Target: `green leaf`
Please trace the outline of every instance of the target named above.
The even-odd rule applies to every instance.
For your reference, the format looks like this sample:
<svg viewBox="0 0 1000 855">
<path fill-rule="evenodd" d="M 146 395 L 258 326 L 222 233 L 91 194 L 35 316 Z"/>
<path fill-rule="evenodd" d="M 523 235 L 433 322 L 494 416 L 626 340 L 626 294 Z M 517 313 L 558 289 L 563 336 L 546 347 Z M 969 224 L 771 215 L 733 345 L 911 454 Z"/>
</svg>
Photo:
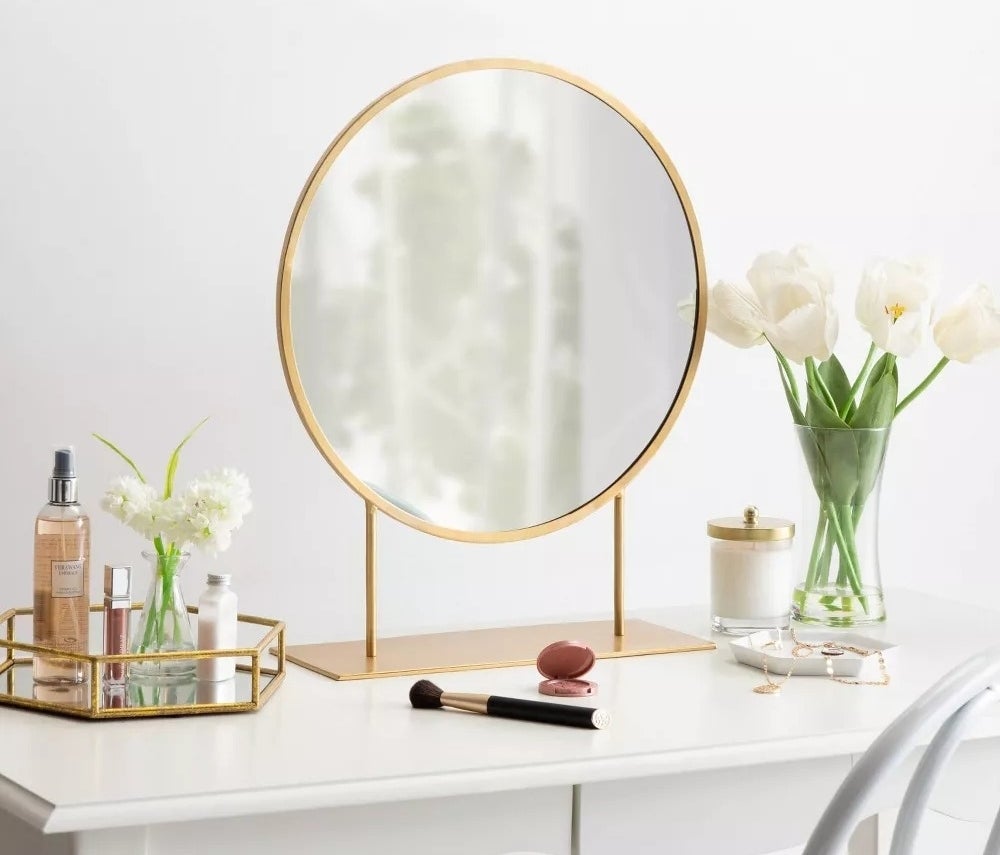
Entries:
<svg viewBox="0 0 1000 855">
<path fill-rule="evenodd" d="M 824 381 L 815 365 L 815 360 L 811 357 L 807 357 L 805 362 L 807 386 L 815 391 L 823 400 L 826 404 L 828 408 L 836 413 L 839 409 Z"/>
<path fill-rule="evenodd" d="M 840 418 L 839 414 L 831 409 L 825 398 L 810 382 L 807 386 L 807 404 L 806 419 L 809 425 L 815 428 L 840 428 L 845 429 L 849 427 L 845 421 Z"/>
<path fill-rule="evenodd" d="M 166 474 L 166 478 L 163 498 L 170 498 L 172 494 L 174 478 L 179 461 L 179 455 L 183 447 L 208 420 L 208 416 L 193 428 L 182 440 L 173 452 L 169 460 Z"/>
<path fill-rule="evenodd" d="M 866 380 L 862 397 L 870 391 L 887 373 L 891 373 L 895 367 L 895 358 L 891 353 L 886 353 L 876 361 Z"/>
<path fill-rule="evenodd" d="M 92 433 L 92 436 L 108 447 L 126 462 L 130 468 L 134 471 L 141 483 L 146 483 L 146 480 L 134 462 L 120 449 L 108 439 L 96 433 Z"/>
<path fill-rule="evenodd" d="M 854 431 L 843 428 L 813 428 L 799 431 L 800 443 L 820 503 L 831 502 L 840 505 L 848 505 L 854 497 L 859 483 L 859 457 Z"/>
<path fill-rule="evenodd" d="M 857 429 L 857 441 L 859 456 L 859 481 L 854 502 L 855 523 L 859 521 L 865 502 L 874 488 L 883 464 L 889 435 L 888 430 L 895 416 L 898 394 L 898 368 L 894 363 L 865 394 L 851 425 Z"/>
<path fill-rule="evenodd" d="M 857 430 L 856 438 L 859 460 L 859 480 L 853 504 L 853 520 L 855 527 L 859 522 L 867 499 L 874 488 L 883 465 L 888 443 L 889 430 Z"/>
<path fill-rule="evenodd" d="M 836 355 L 832 354 L 829 359 L 819 364 L 817 370 L 834 400 L 839 414 L 844 418 L 848 420 L 854 408 L 851 392 L 851 382 L 848 377 L 845 370 Z"/>
<path fill-rule="evenodd" d="M 822 496 L 838 505 L 849 505 L 854 498 L 859 481 L 859 456 L 855 433 L 849 429 L 829 429 L 816 432 L 817 444 L 828 475 L 828 491 Z"/>
<path fill-rule="evenodd" d="M 894 418 L 898 395 L 898 370 L 894 364 L 891 369 L 880 377 L 871 387 L 866 389 L 859 406 L 851 421 L 851 426 L 859 429 L 881 428 L 888 427 Z"/>
<path fill-rule="evenodd" d="M 804 457 L 817 494 L 821 499 L 828 491 L 828 478 L 817 441 L 815 431 L 807 427 L 807 428 L 797 432 L 799 436 Z"/>
</svg>

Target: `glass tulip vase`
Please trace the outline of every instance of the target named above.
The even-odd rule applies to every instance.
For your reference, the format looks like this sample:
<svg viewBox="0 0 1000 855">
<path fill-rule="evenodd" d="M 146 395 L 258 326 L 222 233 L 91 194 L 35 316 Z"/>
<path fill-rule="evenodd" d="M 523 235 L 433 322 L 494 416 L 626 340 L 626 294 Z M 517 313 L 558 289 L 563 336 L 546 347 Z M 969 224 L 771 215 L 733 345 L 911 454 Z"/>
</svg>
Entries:
<svg viewBox="0 0 1000 855">
<path fill-rule="evenodd" d="M 882 477 L 890 429 L 819 428 L 795 426 L 802 453 L 803 508 L 800 540 L 801 574 L 793 595 L 792 616 L 797 621 L 834 627 L 854 627 L 883 622 L 886 616 L 879 562 L 879 505 Z"/>
</svg>

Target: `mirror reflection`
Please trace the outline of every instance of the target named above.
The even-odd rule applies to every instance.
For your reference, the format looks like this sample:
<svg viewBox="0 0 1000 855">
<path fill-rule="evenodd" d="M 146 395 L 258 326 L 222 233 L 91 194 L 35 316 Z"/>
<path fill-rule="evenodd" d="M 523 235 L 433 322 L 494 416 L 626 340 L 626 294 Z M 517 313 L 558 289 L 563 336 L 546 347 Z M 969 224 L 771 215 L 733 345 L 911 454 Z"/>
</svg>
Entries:
<svg viewBox="0 0 1000 855">
<path fill-rule="evenodd" d="M 645 139 L 623 116 L 586 90 L 546 74 L 509 68 L 461 72 L 421 85 L 371 117 L 336 156 L 307 207 L 291 262 L 290 311 L 292 354 L 315 424 L 352 474 L 399 508 L 438 526 L 466 531 L 500 531 L 529 527 L 563 516 L 605 491 L 646 448 L 665 419 L 686 374 L 694 330 L 677 315 L 676 304 L 697 285 L 696 261 L 686 215 L 668 173 Z"/>
</svg>

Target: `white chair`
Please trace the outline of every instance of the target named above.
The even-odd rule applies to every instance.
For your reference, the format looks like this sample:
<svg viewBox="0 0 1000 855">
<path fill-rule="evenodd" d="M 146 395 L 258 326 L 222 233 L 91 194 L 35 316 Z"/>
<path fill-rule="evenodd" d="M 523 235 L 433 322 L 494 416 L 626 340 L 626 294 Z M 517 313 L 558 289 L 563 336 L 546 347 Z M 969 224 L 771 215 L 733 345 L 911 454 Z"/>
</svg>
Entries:
<svg viewBox="0 0 1000 855">
<path fill-rule="evenodd" d="M 965 728 L 977 713 L 1000 697 L 1000 646 L 985 651 L 967 661 L 922 695 L 879 736 L 848 774 L 820 819 L 803 851 L 803 855 L 842 855 L 855 826 L 866 816 L 865 810 L 871 794 L 912 751 L 921 735 L 929 727 L 938 725 L 938 729 L 918 765 L 904 795 L 893 834 L 890 855 L 908 855 L 912 852 L 923 815 L 936 779 L 960 742 Z M 983 855 L 1000 855 L 1000 816 L 998 812 Z"/>
</svg>

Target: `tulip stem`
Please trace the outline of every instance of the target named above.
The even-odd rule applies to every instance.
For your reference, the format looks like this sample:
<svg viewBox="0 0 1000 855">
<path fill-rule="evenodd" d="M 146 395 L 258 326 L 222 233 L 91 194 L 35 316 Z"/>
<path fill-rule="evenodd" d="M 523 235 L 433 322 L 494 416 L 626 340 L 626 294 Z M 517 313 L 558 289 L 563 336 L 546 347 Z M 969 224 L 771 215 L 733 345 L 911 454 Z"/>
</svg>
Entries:
<svg viewBox="0 0 1000 855">
<path fill-rule="evenodd" d="M 790 387 L 792 395 L 797 405 L 801 407 L 801 401 L 798 386 L 790 365 L 786 357 L 771 344 L 772 348 L 776 356 L 782 371 Z"/>
<path fill-rule="evenodd" d="M 948 357 L 942 357 L 941 359 L 919 385 L 912 390 L 897 406 L 895 412 L 894 417 L 896 417 L 932 383 L 950 361 Z"/>
<path fill-rule="evenodd" d="M 871 343 L 866 359 L 860 372 L 850 390 L 850 394 L 842 412 L 840 414 L 841 418 L 846 420 L 850 408 L 855 402 L 857 394 L 866 380 L 869 374 L 877 353 L 877 348 L 874 342 Z"/>
</svg>

